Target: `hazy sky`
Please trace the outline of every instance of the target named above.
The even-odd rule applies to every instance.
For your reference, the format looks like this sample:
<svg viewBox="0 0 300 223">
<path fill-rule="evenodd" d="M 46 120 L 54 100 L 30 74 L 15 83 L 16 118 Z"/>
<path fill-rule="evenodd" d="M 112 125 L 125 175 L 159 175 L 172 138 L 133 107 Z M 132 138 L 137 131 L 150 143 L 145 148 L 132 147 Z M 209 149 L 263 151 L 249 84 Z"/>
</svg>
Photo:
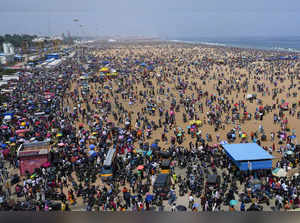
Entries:
<svg viewBox="0 0 300 223">
<path fill-rule="evenodd" d="M 137 0 L 26 0 L 1 0 L 0 7 L 0 33 L 32 33 L 44 35 L 49 33 L 53 35 L 69 31 L 74 35 L 135 35 L 156 36 L 173 38 L 180 37 L 225 36 L 300 36 L 300 0 L 253 0 L 249 1 L 235 0 Z M 73 22 L 75 18 L 79 19 L 79 22 Z"/>
</svg>

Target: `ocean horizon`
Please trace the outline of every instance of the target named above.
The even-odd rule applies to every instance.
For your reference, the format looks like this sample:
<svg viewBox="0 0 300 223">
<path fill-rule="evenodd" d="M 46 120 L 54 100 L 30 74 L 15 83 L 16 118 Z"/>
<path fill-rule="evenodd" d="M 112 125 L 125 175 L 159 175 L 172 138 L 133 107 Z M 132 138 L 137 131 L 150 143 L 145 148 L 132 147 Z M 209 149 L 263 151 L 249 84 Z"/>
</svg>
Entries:
<svg viewBox="0 0 300 223">
<path fill-rule="evenodd" d="M 177 38 L 169 39 L 169 41 L 178 42 L 188 43 L 193 44 L 199 44 L 215 46 L 232 47 L 245 48 L 249 48 L 265 50 L 281 51 L 285 51 L 297 53 L 300 53 L 300 36 L 298 37 L 273 37 L 275 38 L 269 37 L 246 37 L 232 38 L 226 37 L 222 38 L 222 37 L 219 38 L 215 37 L 211 38 L 207 37 L 199 38 Z"/>
</svg>

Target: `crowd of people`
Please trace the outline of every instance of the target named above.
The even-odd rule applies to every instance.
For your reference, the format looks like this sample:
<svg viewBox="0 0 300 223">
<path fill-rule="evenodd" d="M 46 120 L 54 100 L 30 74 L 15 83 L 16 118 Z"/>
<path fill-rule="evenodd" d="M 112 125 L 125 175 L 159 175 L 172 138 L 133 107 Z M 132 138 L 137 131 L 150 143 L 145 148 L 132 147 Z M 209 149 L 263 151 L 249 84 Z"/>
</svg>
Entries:
<svg viewBox="0 0 300 223">
<path fill-rule="evenodd" d="M 1 210 L 65 211 L 69 210 L 106 211 L 142 211 L 146 210 L 169 211 L 189 210 L 193 211 L 248 210 L 288 210 L 300 207 L 299 192 L 300 175 L 289 174 L 298 172 L 299 152 L 297 148 L 297 134 L 299 127 L 299 73 L 295 60 L 264 62 L 260 58 L 271 52 L 230 48 L 214 48 L 190 45 L 160 43 L 120 44 L 111 43 L 99 49 L 92 47 L 75 49 L 76 54 L 54 69 L 48 70 L 38 68 L 20 72 L 19 81 L 10 81 L 9 86 L 13 91 L 6 92 L 8 99 L 1 107 L 0 143 L 2 148 L 1 159 Z M 255 142 L 275 157 L 273 166 L 288 172 L 287 176 L 277 177 L 271 170 L 241 171 L 234 165 L 222 148 L 222 144 Z M 49 162 L 32 172 L 27 172 L 17 180 L 10 180 L 18 177 L 20 164 L 17 149 L 21 144 L 45 141 L 50 145 Z M 170 188 L 165 194 L 153 187 L 166 159 L 169 163 Z M 106 180 L 100 175 L 110 148 L 116 151 L 112 176 Z M 210 184 L 210 176 L 217 176 L 215 183 Z"/>
</svg>

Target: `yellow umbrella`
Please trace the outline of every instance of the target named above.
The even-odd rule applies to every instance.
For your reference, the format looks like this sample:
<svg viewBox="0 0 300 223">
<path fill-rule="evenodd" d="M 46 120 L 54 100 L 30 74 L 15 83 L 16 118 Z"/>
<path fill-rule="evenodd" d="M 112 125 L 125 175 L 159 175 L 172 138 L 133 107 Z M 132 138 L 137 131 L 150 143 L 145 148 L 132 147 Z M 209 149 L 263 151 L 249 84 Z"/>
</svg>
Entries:
<svg viewBox="0 0 300 223">
<path fill-rule="evenodd" d="M 193 120 L 191 122 L 190 120 L 190 125 L 196 124 L 194 123 L 197 121 Z"/>
<path fill-rule="evenodd" d="M 108 72 L 109 70 L 109 68 L 105 67 L 102 68 L 98 71 L 103 72 Z"/>
<path fill-rule="evenodd" d="M 196 122 L 195 120 L 196 125 L 201 125 L 202 123 L 202 121 L 201 120 L 197 120 Z"/>
<path fill-rule="evenodd" d="M 26 122 L 22 122 L 21 125 L 22 126 L 26 126 Z"/>
<path fill-rule="evenodd" d="M 240 137 L 245 138 L 248 136 L 246 134 L 241 134 L 243 135 Z"/>
<path fill-rule="evenodd" d="M 59 133 L 55 136 L 60 137 L 62 136 L 62 133 Z"/>
</svg>

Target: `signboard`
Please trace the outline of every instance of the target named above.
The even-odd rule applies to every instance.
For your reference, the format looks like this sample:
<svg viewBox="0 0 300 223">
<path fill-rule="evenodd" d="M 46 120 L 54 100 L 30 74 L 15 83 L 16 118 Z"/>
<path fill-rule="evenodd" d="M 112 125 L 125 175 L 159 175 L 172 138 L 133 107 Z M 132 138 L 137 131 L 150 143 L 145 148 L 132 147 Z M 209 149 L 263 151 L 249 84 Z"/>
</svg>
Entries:
<svg viewBox="0 0 300 223">
<path fill-rule="evenodd" d="M 38 155 L 36 156 L 32 156 L 24 157 L 20 158 L 20 175 L 24 176 L 26 171 L 28 171 L 31 173 L 33 173 L 36 168 L 40 168 L 44 163 L 48 162 L 48 155 Z"/>
</svg>

